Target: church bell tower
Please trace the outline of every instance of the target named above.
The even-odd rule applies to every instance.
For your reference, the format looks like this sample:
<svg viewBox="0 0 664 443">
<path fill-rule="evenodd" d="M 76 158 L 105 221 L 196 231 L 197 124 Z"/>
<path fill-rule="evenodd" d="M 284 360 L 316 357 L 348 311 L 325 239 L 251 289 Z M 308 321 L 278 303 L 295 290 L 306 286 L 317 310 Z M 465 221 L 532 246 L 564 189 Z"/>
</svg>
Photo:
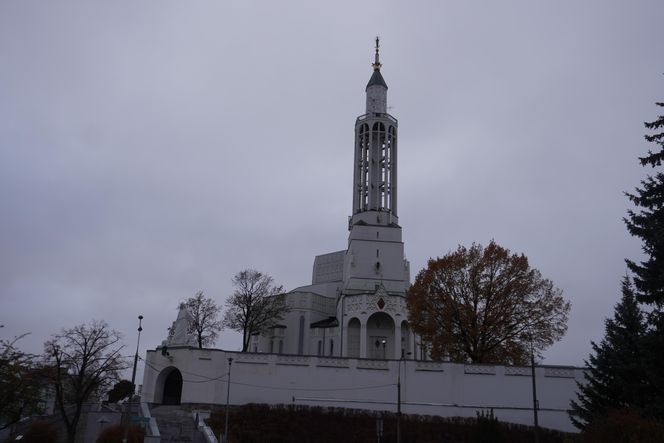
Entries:
<svg viewBox="0 0 664 443">
<path fill-rule="evenodd" d="M 414 347 L 414 338 L 408 325 L 405 293 L 410 283 L 409 265 L 404 256 L 404 246 L 397 214 L 397 180 L 398 120 L 388 113 L 387 100 L 388 87 L 381 73 L 379 38 L 376 38 L 375 55 L 372 74 L 366 87 L 366 112 L 356 119 L 353 170 L 353 201 L 352 214 L 349 218 L 349 236 L 343 264 L 343 278 L 340 297 L 340 314 L 342 329 L 342 356 L 378 359 L 411 358 Z"/>
<path fill-rule="evenodd" d="M 344 293 L 349 294 L 357 292 L 373 291 L 381 284 L 390 293 L 404 293 L 409 283 L 408 263 L 404 259 L 402 237 L 397 215 L 397 178 L 398 120 L 387 112 L 387 95 L 388 87 L 381 73 L 379 38 L 376 38 L 373 72 L 366 87 L 366 112 L 356 119 L 353 170 L 353 202 L 352 215 L 349 219 L 349 239 L 344 268 Z"/>
<path fill-rule="evenodd" d="M 379 41 L 377 37 L 375 51 L 375 59 L 373 65 L 373 73 L 366 87 L 366 113 L 357 118 L 355 126 L 355 155 L 353 188 L 354 192 L 353 201 L 353 215 L 368 211 L 374 211 L 385 212 L 396 221 L 397 209 L 396 175 L 397 171 L 397 133 L 398 123 L 396 119 L 387 113 L 387 85 L 380 71 L 381 65 L 379 58 Z"/>
</svg>

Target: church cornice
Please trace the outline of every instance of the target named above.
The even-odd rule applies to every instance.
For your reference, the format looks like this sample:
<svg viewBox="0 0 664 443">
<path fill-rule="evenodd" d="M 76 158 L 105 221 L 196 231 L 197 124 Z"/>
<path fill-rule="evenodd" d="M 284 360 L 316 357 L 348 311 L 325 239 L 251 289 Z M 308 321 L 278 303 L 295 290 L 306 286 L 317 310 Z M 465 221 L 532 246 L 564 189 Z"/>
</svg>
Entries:
<svg viewBox="0 0 664 443">
<path fill-rule="evenodd" d="M 355 238 L 351 240 L 353 241 L 351 242 L 364 242 L 368 243 L 387 244 L 403 244 L 403 242 L 401 241 L 381 240 L 377 240 L 373 239 L 370 240 L 366 239 L 359 239 Z"/>
<path fill-rule="evenodd" d="M 376 280 L 391 282 L 402 282 L 405 280 L 399 279 L 379 278 L 380 279 L 373 277 L 367 277 L 353 276 L 353 280 L 355 280 L 378 281 Z M 361 290 L 360 293 L 367 293 L 365 292 L 374 293 L 371 291 Z"/>
<path fill-rule="evenodd" d="M 360 122 L 376 120 L 381 120 L 386 119 L 398 125 L 398 121 L 395 117 L 388 113 L 383 113 L 369 112 L 357 117 L 356 124 Z"/>
<path fill-rule="evenodd" d="M 353 224 L 351 220 L 351 226 L 364 226 L 374 228 L 372 227 L 387 228 L 396 228 L 401 229 L 401 226 L 395 223 L 383 224 L 370 224 L 365 222 L 361 220 L 358 221 L 354 223 Z M 361 212 L 357 212 L 357 214 L 365 213 L 370 211 L 359 211 Z M 380 211 L 380 212 L 390 213 L 390 211 Z M 379 211 L 375 211 L 375 212 L 379 212 Z"/>
</svg>

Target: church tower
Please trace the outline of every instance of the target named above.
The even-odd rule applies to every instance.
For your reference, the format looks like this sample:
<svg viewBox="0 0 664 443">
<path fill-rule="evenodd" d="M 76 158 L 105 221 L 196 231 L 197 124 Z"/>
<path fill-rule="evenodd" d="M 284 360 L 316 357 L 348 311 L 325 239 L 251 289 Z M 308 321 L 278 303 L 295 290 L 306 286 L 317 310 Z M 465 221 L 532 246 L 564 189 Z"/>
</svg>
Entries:
<svg viewBox="0 0 664 443">
<path fill-rule="evenodd" d="M 375 52 L 375 60 L 373 64 L 373 73 L 366 87 L 366 113 L 357 118 L 355 126 L 355 154 L 353 187 L 354 191 L 353 200 L 353 215 L 367 211 L 385 211 L 396 217 L 396 209 L 397 199 L 396 186 L 397 120 L 387 113 L 387 85 L 380 71 L 381 65 L 379 58 L 379 41 L 377 37 Z"/>
<path fill-rule="evenodd" d="M 343 284 L 341 292 L 344 333 L 345 355 L 367 358 L 399 358 L 410 350 L 410 341 L 406 320 L 405 291 L 409 285 L 409 264 L 404 258 L 404 247 L 397 214 L 397 184 L 398 120 L 387 112 L 387 95 L 388 87 L 381 73 L 379 38 L 376 38 L 373 72 L 366 87 L 366 112 L 356 119 L 353 170 L 353 206 L 349 224 L 348 248 L 345 253 L 343 269 Z"/>
<path fill-rule="evenodd" d="M 410 284 L 409 263 L 405 260 L 402 233 L 397 214 L 397 174 L 398 120 L 388 113 L 387 98 L 388 87 L 381 73 L 380 49 L 377 37 L 372 73 L 366 88 L 366 111 L 355 121 L 352 196 L 352 214 L 348 219 L 349 238 L 346 249 L 315 256 L 311 284 L 294 288 L 286 294 L 286 302 L 290 309 L 279 324 L 253 339 L 252 352 L 380 359 L 414 358 L 413 350 L 417 348 L 414 337 L 408 325 L 405 292 Z"/>
</svg>

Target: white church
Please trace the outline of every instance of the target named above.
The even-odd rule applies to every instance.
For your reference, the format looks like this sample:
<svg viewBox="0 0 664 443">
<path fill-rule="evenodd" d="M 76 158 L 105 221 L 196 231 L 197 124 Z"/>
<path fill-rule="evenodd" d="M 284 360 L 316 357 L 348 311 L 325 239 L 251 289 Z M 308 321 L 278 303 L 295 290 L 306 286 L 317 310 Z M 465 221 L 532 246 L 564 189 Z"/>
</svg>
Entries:
<svg viewBox="0 0 664 443">
<path fill-rule="evenodd" d="M 283 322 L 266 335 L 254 337 L 250 347 L 253 352 L 285 353 L 289 354 L 389 359 L 412 356 L 415 343 L 408 326 L 405 293 L 410 283 L 409 263 L 405 260 L 401 228 L 398 223 L 397 206 L 398 121 L 387 112 L 387 85 L 380 71 L 379 50 L 377 42 L 372 75 L 366 87 L 366 112 L 356 119 L 353 170 L 353 211 L 348 223 L 349 235 L 347 249 L 317 256 L 314 260 L 311 284 L 293 289 L 286 296 L 286 302 L 290 309 Z"/>
<path fill-rule="evenodd" d="M 348 222 L 348 248 L 315 257 L 311 284 L 295 288 L 285 295 L 290 310 L 277 325 L 264 334 L 252 336 L 249 352 L 243 353 L 212 349 L 197 349 L 194 338 L 187 333 L 187 312 L 182 308 L 165 343 L 168 353 L 158 349 L 147 352 L 142 392 L 142 401 L 158 404 L 224 404 L 228 395 L 231 404 L 259 403 L 280 404 L 300 403 L 314 405 L 394 411 L 399 397 L 403 412 L 447 416 L 475 416 L 476 411 L 492 409 L 500 420 L 532 425 L 532 368 L 428 361 L 417 336 L 409 328 L 405 293 L 410 284 L 409 264 L 405 257 L 397 210 L 398 120 L 387 112 L 387 85 L 381 73 L 377 39 L 373 71 L 366 88 L 366 110 L 355 122 L 352 213 Z M 538 412 L 542 426 L 568 431 L 575 431 L 566 412 L 576 391 L 576 381 L 583 381 L 583 369 L 564 366 L 538 366 L 535 371 L 539 403 Z"/>
</svg>

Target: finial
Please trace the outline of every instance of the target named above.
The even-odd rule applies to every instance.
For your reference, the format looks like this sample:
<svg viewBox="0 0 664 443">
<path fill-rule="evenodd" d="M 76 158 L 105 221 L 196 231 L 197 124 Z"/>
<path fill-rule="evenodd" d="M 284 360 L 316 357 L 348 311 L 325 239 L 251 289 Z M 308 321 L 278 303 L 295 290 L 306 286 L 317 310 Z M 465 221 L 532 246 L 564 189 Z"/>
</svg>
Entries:
<svg viewBox="0 0 664 443">
<path fill-rule="evenodd" d="M 374 71 L 379 71 L 382 65 L 379 60 L 379 46 L 380 48 L 379 41 L 379 36 L 376 36 L 375 43 L 375 60 L 373 64 L 372 64 Z"/>
</svg>

